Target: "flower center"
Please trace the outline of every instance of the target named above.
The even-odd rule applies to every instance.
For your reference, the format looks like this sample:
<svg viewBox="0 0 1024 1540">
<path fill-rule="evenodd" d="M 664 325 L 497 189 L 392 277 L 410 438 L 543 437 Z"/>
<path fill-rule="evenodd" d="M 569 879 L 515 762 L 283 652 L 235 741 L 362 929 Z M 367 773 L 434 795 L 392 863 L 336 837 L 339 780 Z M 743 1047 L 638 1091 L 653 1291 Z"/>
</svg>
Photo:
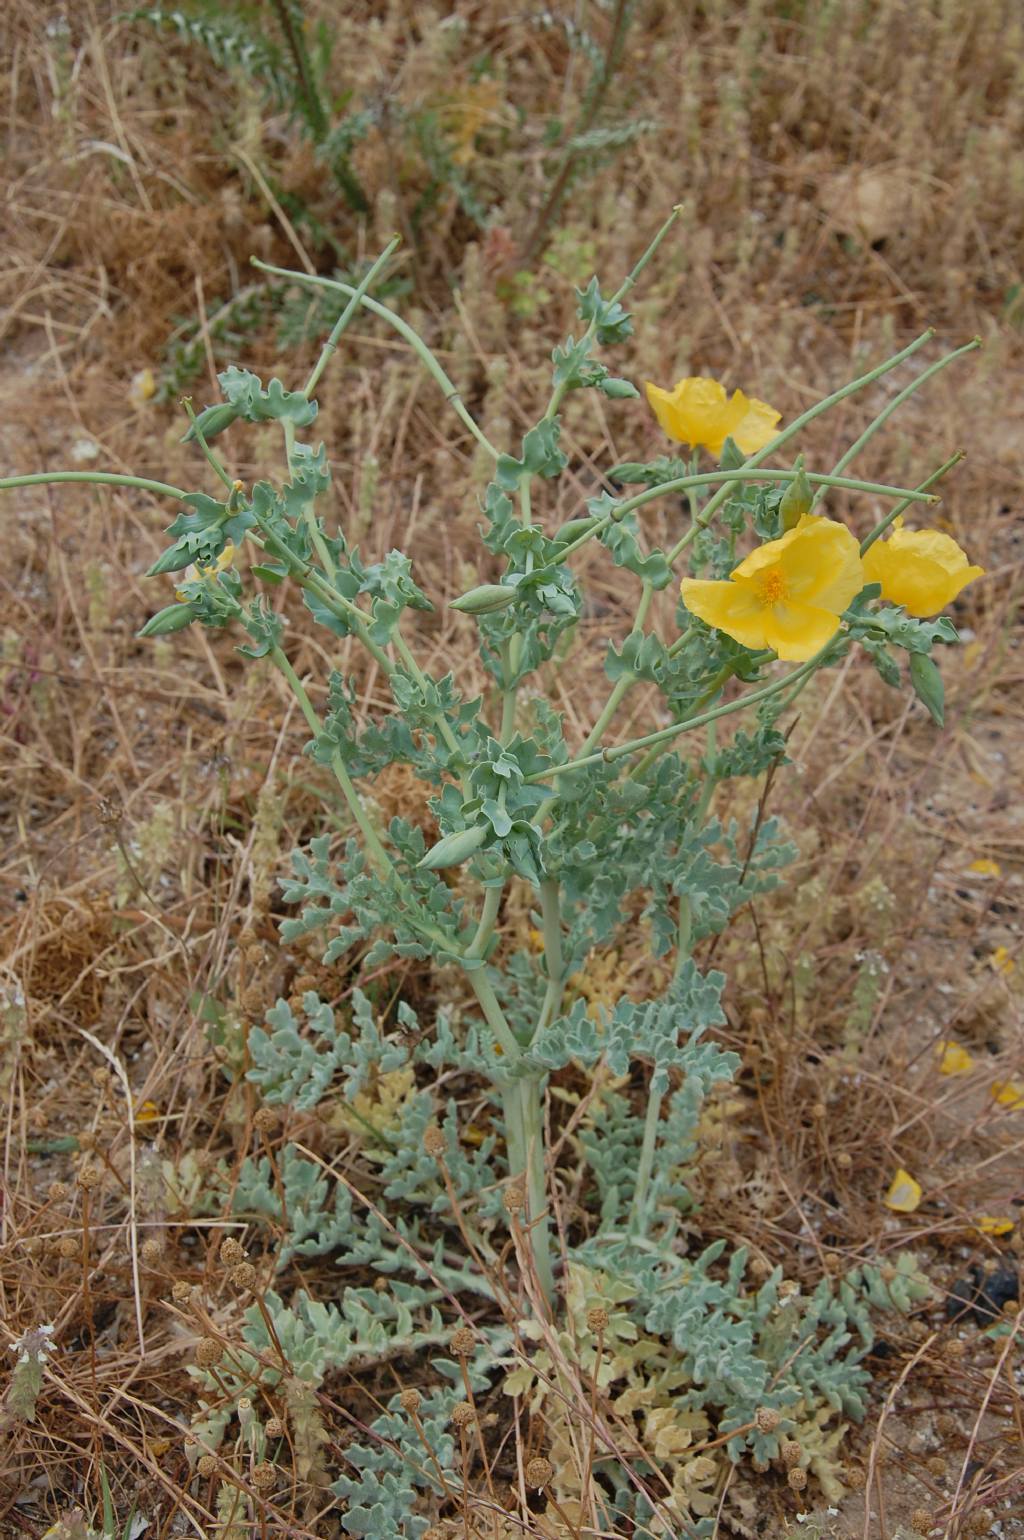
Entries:
<svg viewBox="0 0 1024 1540">
<path fill-rule="evenodd" d="M 765 573 L 760 579 L 760 600 L 766 606 L 772 606 L 785 598 L 787 594 L 787 586 L 783 573 L 776 568 Z"/>
</svg>

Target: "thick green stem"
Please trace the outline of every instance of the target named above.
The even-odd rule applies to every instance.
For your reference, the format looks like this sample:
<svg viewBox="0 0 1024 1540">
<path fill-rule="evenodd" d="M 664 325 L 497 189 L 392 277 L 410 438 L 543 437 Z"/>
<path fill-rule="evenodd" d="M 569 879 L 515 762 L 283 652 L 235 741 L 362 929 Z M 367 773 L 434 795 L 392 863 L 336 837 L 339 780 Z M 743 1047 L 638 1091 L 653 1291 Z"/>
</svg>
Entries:
<svg viewBox="0 0 1024 1540">
<path fill-rule="evenodd" d="M 359 301 L 364 308 L 386 320 L 409 344 L 420 359 L 427 371 L 440 387 L 459 419 L 495 460 L 499 459 L 499 452 L 491 443 L 465 407 L 455 386 L 432 351 L 411 327 L 395 312 L 364 294 Z M 339 281 L 277 267 L 252 257 L 252 264 L 260 270 L 297 282 L 330 289 L 352 296 L 358 295 L 357 287 Z"/>
<path fill-rule="evenodd" d="M 400 243 L 400 237 L 396 234 L 360 281 L 324 344 L 319 358 L 303 388 L 303 394 L 310 397 L 336 348 L 341 337 L 357 312 L 364 297 Z"/>
<path fill-rule="evenodd" d="M 382 875 L 393 878 L 395 874 L 392 862 L 368 816 L 358 792 L 339 754 L 335 753 L 331 760 L 331 767 L 355 822 L 366 843 L 368 853 Z M 308 726 L 315 737 L 322 733 L 322 724 L 304 686 L 283 651 L 276 646 L 271 649 L 269 656 L 291 687 Z"/>
<path fill-rule="evenodd" d="M 95 472 L 57 471 L 0 478 L 0 491 L 9 490 L 36 485 L 75 483 L 118 486 L 137 489 L 182 500 L 190 494 L 179 488 L 157 481 L 126 474 Z"/>
<path fill-rule="evenodd" d="M 819 665 L 821 657 L 816 656 L 781 679 L 703 714 L 692 717 L 661 730 L 596 753 L 553 767 L 525 778 L 528 783 L 542 782 L 563 774 L 599 763 L 611 763 L 622 757 L 651 746 L 668 742 L 685 732 L 762 701 L 785 690 Z"/>
<path fill-rule="evenodd" d="M 639 677 L 629 670 L 617 680 L 605 705 L 581 748 L 581 753 L 586 754 L 599 743 L 612 720 L 623 698 Z M 653 585 L 645 579 L 631 634 L 638 634 L 642 629 L 653 598 Z"/>
<path fill-rule="evenodd" d="M 834 468 L 834 474 L 839 475 L 856 457 L 874 435 L 905 402 L 914 393 L 930 380 L 933 376 L 964 355 L 982 346 L 981 339 L 976 337 L 966 344 L 941 358 L 926 369 L 898 393 L 875 418 L 860 436 L 844 453 Z M 814 501 L 818 501 L 820 493 L 816 493 Z"/>
<path fill-rule="evenodd" d="M 487 887 L 477 930 L 465 954 L 467 959 L 475 959 L 484 957 L 495 928 L 504 888 L 504 884 Z"/>
<path fill-rule="evenodd" d="M 862 557 L 890 526 L 910 505 L 910 500 L 905 500 L 893 507 L 887 514 L 861 542 L 860 553 Z M 954 455 L 927 478 L 921 485 L 921 489 L 929 489 L 965 458 L 965 451 L 957 451 Z"/>
<path fill-rule="evenodd" d="M 544 1150 L 543 1105 L 544 1076 L 525 1076 L 505 1085 L 503 1089 L 503 1109 L 507 1136 L 509 1169 L 512 1176 L 525 1176 L 528 1237 L 534 1269 L 542 1295 L 549 1309 L 553 1307 L 555 1295 L 550 1223 L 548 1218 Z"/>
<path fill-rule="evenodd" d="M 548 877 L 541 883 L 540 890 L 545 958 L 548 980 L 545 994 L 534 1035 L 534 1041 L 544 1032 L 553 1020 L 561 1002 L 564 985 L 564 971 L 559 883 L 556 879 Z"/>
</svg>

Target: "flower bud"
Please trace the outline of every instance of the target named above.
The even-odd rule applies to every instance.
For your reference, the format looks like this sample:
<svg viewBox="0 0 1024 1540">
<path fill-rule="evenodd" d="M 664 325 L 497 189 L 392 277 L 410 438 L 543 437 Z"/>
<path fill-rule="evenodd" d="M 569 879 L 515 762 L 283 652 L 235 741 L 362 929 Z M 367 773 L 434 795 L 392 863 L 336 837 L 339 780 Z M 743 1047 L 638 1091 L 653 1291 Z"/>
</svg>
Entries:
<svg viewBox="0 0 1024 1540">
<path fill-rule="evenodd" d="M 477 825 L 470 828 L 452 833 L 444 837 L 434 845 L 418 863 L 418 868 L 433 871 L 461 864 L 474 854 L 484 842 L 488 831 L 485 826 Z"/>
<path fill-rule="evenodd" d="M 482 584 L 456 599 L 449 602 L 449 607 L 459 612 L 474 615 L 484 615 L 500 611 L 512 603 L 516 596 L 516 588 L 501 584 Z"/>
<path fill-rule="evenodd" d="M 185 443 L 197 438 L 196 427 L 204 439 L 207 443 L 227 429 L 240 416 L 237 409 L 232 403 L 219 403 L 204 409 L 190 425 L 181 442 Z"/>
<path fill-rule="evenodd" d="M 554 538 L 558 542 L 566 544 L 572 543 L 583 535 L 589 533 L 599 521 L 594 516 L 570 520 L 561 526 Z"/>
<path fill-rule="evenodd" d="M 165 608 L 153 616 L 137 634 L 139 638 L 145 638 L 164 635 L 184 629 L 193 623 L 196 618 L 196 610 L 189 604 L 179 602 Z"/>
<path fill-rule="evenodd" d="M 928 654 L 913 652 L 910 656 L 910 676 L 915 692 L 937 724 L 944 725 L 944 687 L 940 671 L 932 658 Z"/>
<path fill-rule="evenodd" d="M 796 526 L 802 516 L 810 511 L 813 501 L 813 491 L 802 464 L 798 461 L 798 467 L 794 477 L 788 484 L 780 503 L 780 512 L 783 532 L 787 532 Z"/>
</svg>

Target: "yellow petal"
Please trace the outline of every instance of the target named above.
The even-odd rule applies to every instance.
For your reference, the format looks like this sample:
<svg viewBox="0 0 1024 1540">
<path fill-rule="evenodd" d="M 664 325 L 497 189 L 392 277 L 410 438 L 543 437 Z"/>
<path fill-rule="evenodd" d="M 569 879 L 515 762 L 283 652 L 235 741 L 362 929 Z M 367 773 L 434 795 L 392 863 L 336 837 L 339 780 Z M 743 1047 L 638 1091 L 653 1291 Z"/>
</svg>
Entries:
<svg viewBox="0 0 1024 1540">
<path fill-rule="evenodd" d="M 704 377 L 689 377 L 679 381 L 670 392 L 648 382 L 645 387 L 647 398 L 661 426 L 668 436 L 693 447 L 710 447 L 716 441 L 720 447 L 725 435 L 720 433 L 720 424 L 727 405 L 725 389 L 718 381 Z"/>
<path fill-rule="evenodd" d="M 997 861 L 987 858 L 980 858 L 971 862 L 968 869 L 971 873 L 983 876 L 997 877 L 1001 875 L 1001 867 Z"/>
<path fill-rule="evenodd" d="M 752 589 L 729 580 L 700 580 L 687 578 L 681 581 L 681 601 L 690 612 L 749 648 L 758 649 L 767 645 L 765 627 L 769 612 Z"/>
<path fill-rule="evenodd" d="M 891 1210 L 902 1213 L 913 1213 L 918 1207 L 922 1197 L 922 1187 L 904 1168 L 898 1168 L 895 1174 L 887 1194 L 883 1201 Z"/>
<path fill-rule="evenodd" d="M 935 530 L 905 531 L 898 520 L 889 539 L 876 541 L 864 556 L 864 568 L 867 581 L 881 583 L 882 597 L 895 604 L 903 605 L 913 617 L 922 618 L 940 613 L 971 581 L 983 574 L 984 569 L 968 564 L 967 556 L 951 536 Z"/>
<path fill-rule="evenodd" d="M 1011 1080 L 994 1082 L 991 1087 L 991 1094 L 998 1104 L 1009 1107 L 1014 1110 L 1024 1110 L 1024 1082 Z"/>
<path fill-rule="evenodd" d="M 764 645 L 773 649 L 781 660 L 799 662 L 810 660 L 835 634 L 841 623 L 836 615 L 819 606 L 797 602 L 780 602 L 763 611 Z"/>
<path fill-rule="evenodd" d="M 776 540 L 768 542 L 752 551 L 731 574 L 734 579 L 752 578 L 762 582 L 770 569 L 775 568 L 782 579 L 786 598 L 818 606 L 839 616 L 862 589 L 866 581 L 857 541 L 846 525 L 820 516 L 804 515 L 795 527 Z"/>
<path fill-rule="evenodd" d="M 989 963 L 997 972 L 1007 975 L 1014 972 L 1016 965 L 1006 946 L 998 945 L 990 956 Z"/>
<path fill-rule="evenodd" d="M 977 1230 L 984 1235 L 998 1237 L 1011 1234 L 1015 1226 L 1015 1221 L 1007 1217 L 980 1215 L 975 1222 Z"/>
<path fill-rule="evenodd" d="M 939 1056 L 939 1072 L 944 1075 L 955 1076 L 969 1073 L 974 1067 L 973 1057 L 966 1049 L 952 1041 L 940 1042 L 936 1045 L 936 1051 Z"/>
<path fill-rule="evenodd" d="M 157 1104 L 151 1100 L 144 1100 L 137 1108 L 135 1112 L 135 1119 L 136 1123 L 145 1123 L 153 1121 L 159 1118 L 160 1114 Z"/>
<path fill-rule="evenodd" d="M 768 405 L 737 390 L 728 400 L 725 389 L 718 380 L 700 376 L 681 379 L 670 392 L 649 382 L 645 386 L 647 398 L 662 428 L 669 437 L 694 447 L 704 447 L 716 456 L 720 456 L 726 437 L 732 436 L 743 454 L 750 454 L 766 446 L 774 437 L 781 415 Z"/>
</svg>

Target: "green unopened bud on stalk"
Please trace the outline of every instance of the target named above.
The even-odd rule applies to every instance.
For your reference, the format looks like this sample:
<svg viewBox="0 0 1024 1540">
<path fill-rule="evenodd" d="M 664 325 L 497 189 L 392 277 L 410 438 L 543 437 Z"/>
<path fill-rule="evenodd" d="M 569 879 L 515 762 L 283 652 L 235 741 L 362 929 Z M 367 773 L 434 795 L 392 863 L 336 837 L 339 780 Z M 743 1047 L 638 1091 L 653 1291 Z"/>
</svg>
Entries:
<svg viewBox="0 0 1024 1540">
<path fill-rule="evenodd" d="M 169 634 L 186 628 L 196 620 L 196 612 L 190 604 L 180 602 L 165 608 L 150 618 L 137 635 L 141 638 L 145 638 Z"/>
<path fill-rule="evenodd" d="M 430 849 L 418 864 L 419 869 L 430 870 L 437 870 L 461 864 L 476 852 L 484 842 L 488 832 L 486 828 L 478 825 L 471 828 L 455 832 L 443 838 Z"/>
<path fill-rule="evenodd" d="M 802 455 L 796 463 L 794 479 L 789 483 L 779 505 L 783 532 L 793 529 L 803 515 L 809 512 L 813 503 L 813 491 L 803 466 Z"/>
<path fill-rule="evenodd" d="M 204 409 L 190 426 L 180 442 L 187 443 L 197 437 L 196 428 L 201 433 L 204 440 L 208 442 L 227 429 L 240 416 L 237 409 L 232 403 L 220 403 Z"/>
<path fill-rule="evenodd" d="M 516 588 L 501 584 L 482 584 L 449 603 L 449 607 L 461 613 L 476 615 L 484 615 L 500 611 L 512 603 L 516 596 Z"/>
<path fill-rule="evenodd" d="M 909 673 L 915 692 L 937 724 L 944 725 L 944 686 L 939 668 L 929 655 L 915 652 L 910 655 Z"/>
<path fill-rule="evenodd" d="M 567 544 L 571 543 L 583 535 L 590 532 L 599 521 L 596 517 L 589 517 L 573 519 L 563 524 L 554 537 L 556 541 Z"/>
</svg>

